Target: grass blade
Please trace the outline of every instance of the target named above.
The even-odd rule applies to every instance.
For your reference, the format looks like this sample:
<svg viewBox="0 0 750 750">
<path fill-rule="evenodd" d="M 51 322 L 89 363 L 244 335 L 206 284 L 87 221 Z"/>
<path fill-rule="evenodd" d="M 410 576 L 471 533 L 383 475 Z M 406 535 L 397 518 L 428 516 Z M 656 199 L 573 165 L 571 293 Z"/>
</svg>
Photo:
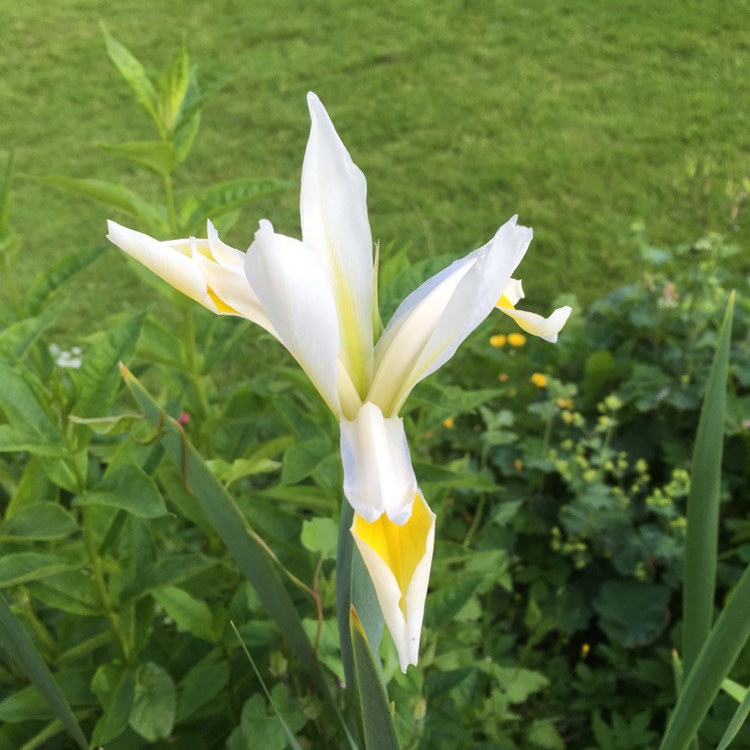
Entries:
<svg viewBox="0 0 750 750">
<path fill-rule="evenodd" d="M 364 627 L 354 607 L 350 608 L 350 629 L 357 687 L 361 709 L 365 746 L 366 750 L 399 750 L 399 744 L 385 688 L 382 682 L 377 662 L 368 642 Z"/>
<path fill-rule="evenodd" d="M 14 616 L 4 597 L 0 594 L 0 639 L 19 667 L 35 686 L 51 707 L 65 728 L 83 750 L 87 750 L 88 744 L 82 731 L 64 696 L 59 689 L 46 665 L 36 651 L 32 643 Z"/>
<path fill-rule="evenodd" d="M 683 595 L 683 663 L 685 674 L 688 676 L 711 627 L 714 606 L 718 537 L 719 507 L 726 392 L 734 297 L 733 292 L 729 299 L 707 385 L 699 422 L 693 456 L 690 491 L 687 508 L 687 527 Z"/>
<path fill-rule="evenodd" d="M 746 695 L 738 707 L 735 713 L 719 743 L 716 750 L 726 750 L 734 739 L 746 720 L 750 710 L 750 690 L 747 690 Z"/>
<path fill-rule="evenodd" d="M 750 636 L 750 567 L 748 567 L 735 588 L 729 596 L 728 601 L 700 651 L 687 677 L 661 743 L 660 750 L 684 750 L 695 736 L 705 716 L 713 702 L 723 682 Z"/>
</svg>

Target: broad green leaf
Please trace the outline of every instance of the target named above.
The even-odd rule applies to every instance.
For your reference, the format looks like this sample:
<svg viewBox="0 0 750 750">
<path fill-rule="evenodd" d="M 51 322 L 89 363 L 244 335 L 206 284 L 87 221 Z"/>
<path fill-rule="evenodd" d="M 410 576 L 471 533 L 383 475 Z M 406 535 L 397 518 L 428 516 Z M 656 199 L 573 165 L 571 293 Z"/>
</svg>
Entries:
<svg viewBox="0 0 750 750">
<path fill-rule="evenodd" d="M 96 694 L 104 710 L 94 728 L 91 740 L 91 746 L 96 747 L 105 745 L 118 737 L 127 728 L 134 699 L 136 670 L 131 666 L 123 666 L 112 664 L 105 664 L 98 669 L 92 681 L 91 687 Z"/>
<path fill-rule="evenodd" d="M 53 458 L 61 458 L 66 456 L 68 451 L 64 445 L 59 442 L 52 441 L 48 438 L 43 438 L 29 431 L 16 429 L 8 425 L 0 425 L 0 453 L 28 452 L 35 455 Z"/>
<path fill-rule="evenodd" d="M 22 474 L 12 493 L 10 500 L 5 512 L 6 518 L 10 518 L 22 507 L 39 502 L 40 497 L 52 500 L 56 500 L 58 496 L 57 487 L 52 483 L 44 470 L 45 466 L 52 463 L 47 459 L 32 455 L 27 462 Z"/>
<path fill-rule="evenodd" d="M 135 95 L 138 101 L 150 115 L 159 129 L 160 133 L 163 133 L 163 127 L 157 109 L 157 95 L 154 87 L 141 64 L 126 47 L 111 36 L 105 26 L 101 24 L 108 55 Z"/>
<path fill-rule="evenodd" d="M 293 650 L 304 664 L 313 664 L 312 676 L 321 692 L 330 699 L 328 687 L 315 660 L 311 645 L 305 634 L 299 615 L 290 597 L 266 551 L 250 531 L 246 520 L 231 497 L 206 466 L 204 461 L 190 443 L 177 423 L 168 418 L 140 383 L 126 369 L 122 368 L 126 383 L 152 425 L 163 432 L 163 442 L 168 453 L 185 474 L 187 486 L 198 500 L 203 510 L 235 559 L 244 574 L 253 586 L 269 613 L 278 624 Z"/>
<path fill-rule="evenodd" d="M 54 708 L 34 683 L 24 687 L 13 692 L 0 703 L 0 722 L 16 723 L 33 720 L 50 720 L 56 715 Z M 56 687 L 64 697 L 69 707 L 92 707 L 96 701 L 90 689 L 91 669 L 76 669 L 68 671 L 59 671 L 54 678 Z"/>
<path fill-rule="evenodd" d="M 4 597 L 0 594 L 0 640 L 20 669 L 36 687 L 39 692 L 45 699 L 68 732 L 82 750 L 87 750 L 88 744 L 82 731 L 64 696 L 57 686 L 49 670 L 34 648 L 33 644 L 14 616 Z"/>
<path fill-rule="evenodd" d="M 667 609 L 671 593 L 670 589 L 665 585 L 643 583 L 631 580 L 610 580 L 603 584 L 598 595 L 592 604 L 600 617 L 601 627 L 613 641 L 627 648 L 641 646 L 651 642 L 661 633 L 668 624 L 668 614 Z"/>
<path fill-rule="evenodd" d="M 86 353 L 80 372 L 82 383 L 80 394 L 72 409 L 73 414 L 79 418 L 101 417 L 106 415 L 110 408 L 120 386 L 119 363 L 132 358 L 145 316 L 142 314 L 124 321 L 98 336 L 91 347 Z"/>
<path fill-rule="evenodd" d="M 101 505 L 120 509 L 140 518 L 156 518 L 166 514 L 166 507 L 156 484 L 140 467 L 134 464 L 126 464 L 109 471 L 101 482 L 89 491 L 74 498 L 72 502 L 73 506 L 84 506 Z"/>
<path fill-rule="evenodd" d="M 683 611 L 683 652 L 682 657 L 685 674 L 689 675 L 695 660 L 711 628 L 715 595 L 721 474 L 724 434 L 725 406 L 734 299 L 732 292 L 719 335 L 719 340 L 709 376 L 697 431 L 692 464 L 690 489 L 687 506 L 687 527 L 684 556 Z"/>
<path fill-rule="evenodd" d="M 332 519 L 323 517 L 319 517 L 303 521 L 303 526 L 300 539 L 304 547 L 310 551 L 315 553 L 319 553 L 325 559 L 335 559 L 338 540 L 338 529 L 336 524 Z"/>
<path fill-rule="evenodd" d="M 382 682 L 376 659 L 369 645 L 365 631 L 354 607 L 350 611 L 350 630 L 357 688 L 362 717 L 364 740 L 366 750 L 399 750 L 399 744 L 387 695 Z"/>
<path fill-rule="evenodd" d="M 74 415 L 69 415 L 69 420 L 75 424 L 83 425 L 87 427 L 97 434 L 102 435 L 108 435 L 128 433 L 132 430 L 133 426 L 142 420 L 142 414 L 122 414 L 105 417 L 82 418 Z"/>
<path fill-rule="evenodd" d="M 80 271 L 86 268 L 100 258 L 106 249 L 106 244 L 97 247 L 76 252 L 66 256 L 44 269 L 36 278 L 24 296 L 25 305 L 28 315 L 34 315 L 39 314 L 52 295 L 68 280 Z"/>
<path fill-rule="evenodd" d="M 686 675 L 682 690 L 670 718 L 659 750 L 684 750 L 693 739 L 734 663 L 750 637 L 750 567 L 748 567 L 728 597 L 725 606 L 703 644 L 690 671 Z"/>
<path fill-rule="evenodd" d="M 211 642 L 217 642 L 212 613 L 205 601 L 198 600 L 182 589 L 175 587 L 163 587 L 153 591 L 152 595 L 176 624 L 179 629 L 190 633 L 197 638 Z"/>
<path fill-rule="evenodd" d="M 55 303 L 48 306 L 37 316 L 25 318 L 0 331 L 0 360 L 6 360 L 8 364 L 14 364 L 19 360 L 23 359 L 45 330 L 55 322 L 63 310 L 63 304 Z"/>
<path fill-rule="evenodd" d="M 199 711 L 222 691 L 229 681 L 230 673 L 228 663 L 224 660 L 216 661 L 216 651 L 194 666 L 183 679 L 179 686 L 176 716 L 177 722 L 193 718 Z"/>
<path fill-rule="evenodd" d="M 216 476 L 228 487 L 233 483 L 245 477 L 260 474 L 273 472 L 281 467 L 281 463 L 267 458 L 239 458 L 231 463 L 218 459 L 213 459 L 206 462 L 209 467 Z"/>
<path fill-rule="evenodd" d="M 124 586 L 119 597 L 120 605 L 124 606 L 153 591 L 168 586 L 174 586 L 202 574 L 219 563 L 216 558 L 195 554 L 180 554 L 159 559 L 149 565 L 139 568 L 136 577 Z"/>
<path fill-rule="evenodd" d="M 26 551 L 27 552 L 8 553 L 0 556 L 0 587 L 8 587 L 58 574 L 79 568 L 81 563 L 68 557 L 50 553 Z"/>
<path fill-rule="evenodd" d="M 315 438 L 291 445 L 284 455 L 283 466 L 281 474 L 281 480 L 283 484 L 294 484 L 311 475 L 332 452 L 333 448 L 332 444 L 327 440 L 319 438 Z"/>
<path fill-rule="evenodd" d="M 213 185 L 201 193 L 197 199 L 186 202 L 181 215 L 181 223 L 185 231 L 205 230 L 205 223 L 207 219 L 213 219 L 231 211 L 242 207 L 255 200 L 280 191 L 297 187 L 292 183 L 269 179 L 257 179 L 243 178 Z"/>
<path fill-rule="evenodd" d="M 160 176 L 167 176 L 173 174 L 176 164 L 176 160 L 173 147 L 169 142 L 161 141 L 135 141 L 116 145 L 97 144 L 99 148 L 106 152 L 121 156 L 138 165 L 143 167 Z"/>
<path fill-rule="evenodd" d="M 80 569 L 47 577 L 43 579 L 26 583 L 26 588 L 30 596 L 45 605 L 81 617 L 89 617 L 103 614 L 100 598 L 96 585 L 90 574 Z"/>
<path fill-rule="evenodd" d="M 57 503 L 49 502 L 36 502 L 17 509 L 15 513 L 0 524 L 0 541 L 15 540 L 51 540 L 62 539 L 75 533 L 79 530 L 78 524 L 73 516 Z"/>
<path fill-rule="evenodd" d="M 108 206 L 122 211 L 145 222 L 149 230 L 154 233 L 159 234 L 168 232 L 168 224 L 162 213 L 122 184 L 95 179 L 81 179 L 58 175 L 52 175 L 40 179 L 46 184 L 79 194 Z"/>
<path fill-rule="evenodd" d="M 35 391 L 38 386 L 27 371 L 0 364 L 0 407 L 5 413 L 11 426 L 23 431 L 30 431 L 43 441 L 59 445 L 62 441 L 62 436 L 41 404 Z"/>
<path fill-rule="evenodd" d="M 174 726 L 176 711 L 176 690 L 173 680 L 164 669 L 150 662 L 139 667 L 136 674 L 133 703 L 129 719 L 130 727 L 150 742 L 167 739 L 170 735 Z"/>
</svg>

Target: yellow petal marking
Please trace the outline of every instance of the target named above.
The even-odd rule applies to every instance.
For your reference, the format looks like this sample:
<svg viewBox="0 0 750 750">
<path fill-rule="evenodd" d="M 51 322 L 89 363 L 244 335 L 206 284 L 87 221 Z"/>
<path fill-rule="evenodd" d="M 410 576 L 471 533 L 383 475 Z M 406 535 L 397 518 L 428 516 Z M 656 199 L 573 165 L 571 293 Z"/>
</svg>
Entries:
<svg viewBox="0 0 750 750">
<path fill-rule="evenodd" d="M 372 523 L 365 521 L 359 514 L 355 514 L 352 532 L 369 547 L 378 554 L 396 578 L 401 595 L 398 605 L 406 618 L 405 597 L 416 567 L 425 555 L 427 535 L 432 525 L 432 517 L 424 500 L 417 493 L 410 518 L 404 525 L 400 526 L 392 522 L 385 513 Z"/>
<path fill-rule="evenodd" d="M 235 315 L 240 315 L 240 313 L 226 303 L 208 286 L 207 293 L 217 307 L 218 313 L 221 313 Z"/>
<path fill-rule="evenodd" d="M 515 309 L 514 305 L 513 305 L 504 293 L 500 298 L 496 304 L 496 307 L 503 307 L 513 309 Z"/>
</svg>

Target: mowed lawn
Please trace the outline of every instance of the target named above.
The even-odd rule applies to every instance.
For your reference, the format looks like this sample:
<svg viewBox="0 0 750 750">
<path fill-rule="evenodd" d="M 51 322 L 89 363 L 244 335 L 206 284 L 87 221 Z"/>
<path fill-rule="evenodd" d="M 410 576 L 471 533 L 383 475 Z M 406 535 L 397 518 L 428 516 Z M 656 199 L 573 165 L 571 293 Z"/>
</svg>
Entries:
<svg viewBox="0 0 750 750">
<path fill-rule="evenodd" d="M 51 173 L 122 181 L 146 195 L 157 193 L 159 184 L 95 145 L 152 137 L 152 126 L 105 55 L 100 21 L 155 73 L 166 65 L 183 37 L 205 83 L 231 73 L 232 81 L 207 106 L 193 156 L 178 181 L 178 196 L 220 180 L 254 175 L 298 180 L 309 126 L 305 92 L 318 92 L 355 160 L 367 175 L 372 232 L 387 247 L 410 247 L 410 258 L 463 253 L 484 242 L 514 212 L 536 231 L 532 251 L 521 268 L 531 306 L 546 312 L 558 293 L 574 293 L 585 303 L 641 273 L 630 226 L 642 221 L 653 245 L 695 240 L 709 229 L 730 233 L 740 245 L 747 245 L 747 216 L 730 216 L 750 169 L 749 98 L 750 4 L 744 0 L 723 2 L 567 1 L 414 0 L 392 3 L 217 0 L 213 2 L 78 0 L 13 2 L 0 0 L 0 154 L 14 150 L 18 169 L 11 225 L 24 242 L 17 281 L 22 290 L 38 266 L 102 241 L 108 209 L 33 181 Z M 77 282 L 66 319 L 71 329 L 87 330 L 86 319 L 141 306 L 153 294 L 129 273 L 115 249 Z M 292 190 L 249 206 L 226 240 L 243 249 L 250 243 L 259 218 L 269 217 L 280 231 L 299 235 L 298 193 Z M 748 264 L 741 252 L 733 262 Z"/>
</svg>

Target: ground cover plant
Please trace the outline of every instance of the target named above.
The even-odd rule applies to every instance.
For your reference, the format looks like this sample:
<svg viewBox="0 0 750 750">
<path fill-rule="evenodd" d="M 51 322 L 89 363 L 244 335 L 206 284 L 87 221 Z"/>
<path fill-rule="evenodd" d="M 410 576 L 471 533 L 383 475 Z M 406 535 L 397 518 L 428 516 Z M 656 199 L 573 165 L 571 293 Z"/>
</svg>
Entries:
<svg viewBox="0 0 750 750">
<path fill-rule="evenodd" d="M 380 667 L 366 645 L 377 617 L 362 610 L 366 639 L 356 619 L 337 633 L 337 586 L 343 572 L 339 534 L 342 477 L 335 421 L 291 361 L 268 346 L 268 338 L 237 320 L 209 316 L 135 272 L 133 284 L 169 302 L 154 313 L 116 312 L 85 339 L 60 337 L 63 304 L 104 254 L 94 243 L 41 271 L 33 283 L 17 260 L 23 237 L 6 178 L 2 216 L 4 277 L 13 292 L 3 310 L 1 584 L 11 608 L 4 612 L 0 747 L 67 747 L 77 736 L 80 746 L 141 747 L 349 746 L 384 741 L 367 730 L 391 722 L 381 693 L 341 691 L 341 684 L 387 685 L 398 744 L 403 747 L 656 747 L 663 735 L 684 658 L 688 674 L 666 743 L 690 729 L 681 717 L 700 717 L 693 678 L 719 659 L 695 659 L 702 628 L 739 580 L 733 607 L 745 602 L 742 573 L 747 564 L 748 328 L 741 231 L 653 246 L 642 229 L 628 235 L 628 256 L 639 271 L 572 319 L 557 347 L 534 341 L 493 318 L 469 341 L 461 362 L 418 386 L 403 411 L 420 485 L 438 513 L 437 542 L 418 667 L 403 673 L 386 634 Z M 183 51 L 166 64 L 159 88 L 183 92 L 159 146 L 120 148 L 137 166 L 114 182 L 147 193 L 140 229 L 166 235 L 210 195 L 219 221 L 239 232 L 249 211 L 265 215 L 265 188 L 284 206 L 286 185 L 254 173 L 211 192 L 217 180 L 197 183 L 169 155 L 201 115 L 204 129 L 217 95 L 192 109 L 199 91 Z M 709 597 L 682 597 L 687 519 L 686 499 L 706 467 L 689 472 L 699 410 L 715 351 L 731 362 L 726 424 L 716 402 L 728 375 L 713 375 L 713 446 L 726 442 L 721 490 L 714 490 L 720 553 Z M 385 319 L 407 293 L 445 264 L 443 257 L 420 260 L 406 243 L 382 247 L 378 289 Z M 749 742 L 728 723 L 741 724 L 750 676 L 743 652 L 701 730 L 703 743 Z M 741 200 L 714 206 L 697 201 L 716 222 L 741 220 Z M 102 170 L 53 178 L 45 184 L 92 193 L 69 178 L 112 178 Z M 729 632 L 719 620 L 723 656 L 743 647 L 743 632 Z M 719 328 L 731 287 L 740 290 L 732 327 Z M 353 679 L 339 635 L 348 631 L 356 669 Z M 354 565 L 355 592 L 368 583 Z M 123 53 L 109 36 L 110 58 Z M 102 189 L 95 198 L 112 203 L 112 194 Z M 157 176 L 142 178 L 144 162 Z"/>
</svg>

